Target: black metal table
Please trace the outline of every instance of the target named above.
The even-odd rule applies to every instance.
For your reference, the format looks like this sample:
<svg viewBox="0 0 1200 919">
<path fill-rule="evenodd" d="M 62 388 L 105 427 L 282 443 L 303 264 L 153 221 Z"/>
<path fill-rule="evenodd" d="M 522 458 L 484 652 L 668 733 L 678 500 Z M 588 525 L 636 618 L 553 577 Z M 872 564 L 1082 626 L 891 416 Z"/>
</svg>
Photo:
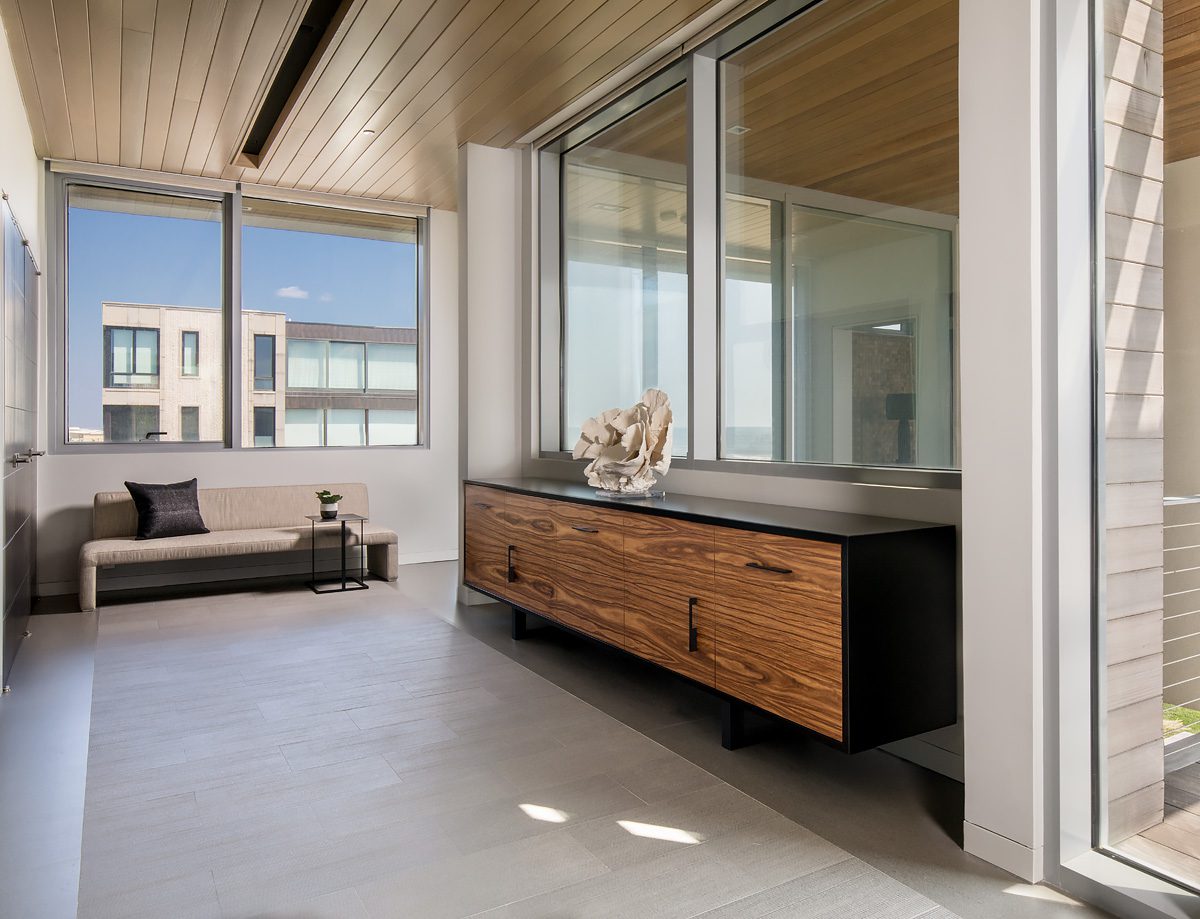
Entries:
<svg viewBox="0 0 1200 919">
<path fill-rule="evenodd" d="M 311 579 L 308 585 L 315 594 L 370 589 L 365 582 L 365 523 L 368 517 L 349 513 L 339 513 L 336 517 L 328 518 L 317 515 L 306 515 L 311 524 Z M 316 529 L 319 524 L 340 524 L 340 545 L 341 561 L 340 578 L 318 580 L 316 566 Z M 357 578 L 347 571 L 347 544 L 349 532 L 347 525 L 358 521 L 360 528 L 359 541 L 357 545 L 359 552 L 359 565 Z"/>
</svg>

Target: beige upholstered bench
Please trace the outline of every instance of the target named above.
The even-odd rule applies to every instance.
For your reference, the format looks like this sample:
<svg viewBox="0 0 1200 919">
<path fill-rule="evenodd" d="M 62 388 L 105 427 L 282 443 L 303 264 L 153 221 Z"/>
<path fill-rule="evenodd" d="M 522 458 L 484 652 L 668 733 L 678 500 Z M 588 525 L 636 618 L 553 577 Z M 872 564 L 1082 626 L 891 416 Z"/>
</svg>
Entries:
<svg viewBox="0 0 1200 919">
<path fill-rule="evenodd" d="M 311 527 L 306 515 L 320 512 L 315 492 L 325 487 L 343 496 L 340 511 L 368 516 L 367 488 L 363 483 L 304 485 L 199 489 L 198 503 L 208 534 L 136 541 L 137 513 L 128 491 L 96 493 L 93 506 L 93 538 L 80 549 L 79 598 L 82 612 L 96 609 L 97 568 L 101 566 L 280 552 L 311 548 Z M 370 573 L 393 582 L 398 576 L 397 533 L 368 521 L 363 535 Z M 337 547 L 340 528 L 317 526 L 317 547 Z M 347 529 L 357 545 L 357 526 Z"/>
</svg>

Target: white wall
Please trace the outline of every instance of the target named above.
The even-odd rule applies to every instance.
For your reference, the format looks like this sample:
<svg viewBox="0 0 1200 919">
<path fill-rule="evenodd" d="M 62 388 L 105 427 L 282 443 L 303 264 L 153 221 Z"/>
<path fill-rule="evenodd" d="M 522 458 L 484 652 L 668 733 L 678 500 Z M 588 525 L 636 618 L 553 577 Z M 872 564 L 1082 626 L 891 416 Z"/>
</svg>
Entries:
<svg viewBox="0 0 1200 919">
<path fill-rule="evenodd" d="M 428 448 L 390 448 L 319 450 L 291 449 L 143 454 L 126 452 L 46 455 L 39 462 L 39 525 L 38 580 L 43 593 L 70 593 L 76 589 L 78 548 L 89 537 L 91 500 L 95 492 L 121 489 L 123 481 L 172 482 L 197 476 L 201 487 L 361 481 L 368 485 L 372 521 L 397 530 L 401 564 L 457 558 L 458 522 L 454 510 L 458 503 L 459 401 L 458 220 L 453 212 L 433 211 L 430 220 L 430 412 Z M 101 576 L 101 589 L 122 584 L 117 577 Z"/>
<path fill-rule="evenodd" d="M 461 252 L 462 398 L 461 414 L 462 436 L 461 470 L 464 477 L 501 477 L 521 474 L 521 326 L 522 320 L 521 225 L 522 211 L 520 151 L 466 144 L 459 151 L 459 200 Z"/>
<path fill-rule="evenodd" d="M 1166 165 L 1163 198 L 1165 213 L 1164 258 L 1169 270 L 1164 276 L 1165 318 L 1164 343 L 1167 356 L 1165 363 L 1165 392 L 1193 394 L 1200 391 L 1200 259 L 1195 258 L 1200 249 L 1200 156 Z M 1200 454 L 1200 417 L 1192 397 L 1165 400 L 1165 490 L 1167 495 L 1178 496 L 1200 494 L 1200 470 L 1195 461 Z"/>
<path fill-rule="evenodd" d="M 9 195 L 9 204 L 33 248 L 39 267 L 44 267 L 41 200 L 39 191 L 41 172 L 32 137 L 18 85 L 8 40 L 3 23 L 0 23 L 0 190 Z"/>
</svg>

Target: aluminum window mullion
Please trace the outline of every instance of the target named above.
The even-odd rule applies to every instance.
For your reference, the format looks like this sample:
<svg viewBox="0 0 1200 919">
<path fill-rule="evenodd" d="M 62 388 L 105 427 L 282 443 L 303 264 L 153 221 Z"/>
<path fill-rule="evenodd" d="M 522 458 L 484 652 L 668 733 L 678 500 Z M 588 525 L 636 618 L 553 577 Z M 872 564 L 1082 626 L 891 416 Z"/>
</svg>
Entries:
<svg viewBox="0 0 1200 919">
<path fill-rule="evenodd" d="M 236 188 L 225 196 L 223 271 L 225 330 L 225 377 L 226 387 L 225 410 L 225 443 L 232 449 L 243 448 L 242 433 L 244 425 L 241 363 L 242 347 L 241 290 L 242 222 L 242 196 L 240 188 Z M 249 422 L 251 427 L 250 445 L 254 446 L 253 413 L 251 409 Z"/>
<path fill-rule="evenodd" d="M 688 138 L 688 221 L 689 371 L 690 387 L 688 428 L 690 437 L 688 457 L 699 460 L 716 460 L 718 456 L 718 430 L 720 422 L 719 364 L 720 360 L 719 305 L 722 288 L 721 217 L 722 172 L 720 168 L 718 60 L 695 53 L 690 57 L 687 96 Z"/>
</svg>

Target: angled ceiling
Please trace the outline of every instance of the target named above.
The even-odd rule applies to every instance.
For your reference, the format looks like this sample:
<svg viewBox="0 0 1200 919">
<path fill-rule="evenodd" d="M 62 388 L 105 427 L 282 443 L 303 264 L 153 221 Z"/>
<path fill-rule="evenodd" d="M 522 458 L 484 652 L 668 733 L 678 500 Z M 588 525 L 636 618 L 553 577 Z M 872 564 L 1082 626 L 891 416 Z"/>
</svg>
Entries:
<svg viewBox="0 0 1200 919">
<path fill-rule="evenodd" d="M 307 6 L 306 0 L 0 0 L 0 7 L 39 155 L 455 208 L 457 148 L 464 141 L 506 147 L 600 81 L 671 34 L 717 0 L 354 0 L 291 107 L 259 169 L 231 165 Z"/>
</svg>

